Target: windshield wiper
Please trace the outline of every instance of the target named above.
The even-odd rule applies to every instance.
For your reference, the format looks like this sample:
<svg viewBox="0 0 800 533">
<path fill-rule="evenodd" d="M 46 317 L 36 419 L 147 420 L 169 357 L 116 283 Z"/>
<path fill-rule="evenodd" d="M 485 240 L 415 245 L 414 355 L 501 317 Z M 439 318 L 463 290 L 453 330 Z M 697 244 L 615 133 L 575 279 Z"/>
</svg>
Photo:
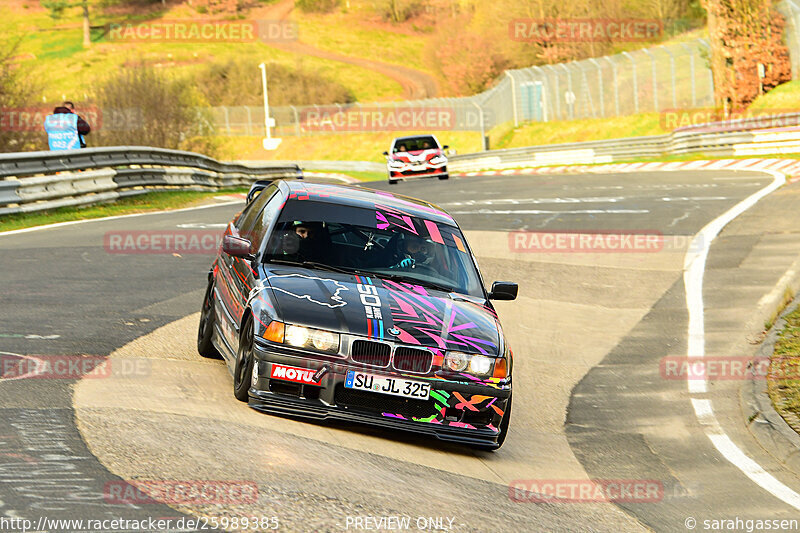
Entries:
<svg viewBox="0 0 800 533">
<path fill-rule="evenodd" d="M 280 259 L 267 259 L 266 262 L 271 263 L 295 266 L 302 266 L 304 267 L 330 271 L 347 274 L 351 274 L 353 271 L 343 268 L 337 267 L 323 263 L 311 261 L 295 261 Z"/>
</svg>

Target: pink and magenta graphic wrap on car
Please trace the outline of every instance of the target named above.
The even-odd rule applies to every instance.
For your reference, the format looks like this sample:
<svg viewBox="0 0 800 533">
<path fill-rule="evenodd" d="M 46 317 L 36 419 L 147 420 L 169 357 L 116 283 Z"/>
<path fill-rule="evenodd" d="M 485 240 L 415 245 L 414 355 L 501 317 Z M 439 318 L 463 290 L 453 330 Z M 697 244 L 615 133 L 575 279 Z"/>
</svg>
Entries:
<svg viewBox="0 0 800 533">
<path fill-rule="evenodd" d="M 397 336 L 398 341 L 410 345 L 435 346 L 442 350 L 454 350 L 491 355 L 497 355 L 497 338 L 488 336 L 491 333 L 497 334 L 496 323 L 487 323 L 493 318 L 485 313 L 485 308 L 469 302 L 456 301 L 431 295 L 424 287 L 408 283 L 382 280 L 381 285 L 389 293 L 392 324 L 400 332 Z"/>
</svg>

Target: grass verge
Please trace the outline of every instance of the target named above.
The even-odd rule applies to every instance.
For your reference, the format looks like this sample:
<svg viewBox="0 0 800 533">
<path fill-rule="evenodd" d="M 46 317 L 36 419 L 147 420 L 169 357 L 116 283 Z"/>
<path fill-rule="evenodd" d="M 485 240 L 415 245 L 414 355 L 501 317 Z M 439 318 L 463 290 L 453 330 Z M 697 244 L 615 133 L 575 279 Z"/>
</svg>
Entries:
<svg viewBox="0 0 800 533">
<path fill-rule="evenodd" d="M 34 213 L 28 213 L 0 216 L 0 232 L 26 228 L 47 224 L 97 218 L 120 215 L 189 207 L 206 203 L 213 197 L 223 194 L 240 193 L 246 193 L 248 189 L 244 188 L 235 188 L 216 191 L 157 191 L 133 197 L 121 199 L 114 203 L 100 204 L 83 207 L 66 207 Z"/>
<path fill-rule="evenodd" d="M 768 384 L 768 391 L 775 408 L 794 430 L 800 432 L 800 378 L 800 335 L 800 306 L 785 317 L 786 324 L 783 330 L 779 333 L 771 360 Z"/>
</svg>

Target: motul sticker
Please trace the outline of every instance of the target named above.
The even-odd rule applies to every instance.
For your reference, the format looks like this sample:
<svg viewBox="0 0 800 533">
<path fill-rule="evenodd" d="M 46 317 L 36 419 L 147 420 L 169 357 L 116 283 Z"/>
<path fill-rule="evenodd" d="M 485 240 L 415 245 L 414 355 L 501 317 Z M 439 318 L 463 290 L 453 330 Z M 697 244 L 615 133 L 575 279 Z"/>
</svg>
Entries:
<svg viewBox="0 0 800 533">
<path fill-rule="evenodd" d="M 293 382 L 306 384 L 319 385 L 319 381 L 315 380 L 314 378 L 316 371 L 311 369 L 307 369 L 282 365 L 273 363 L 270 377 L 274 379 L 279 379 Z"/>
</svg>

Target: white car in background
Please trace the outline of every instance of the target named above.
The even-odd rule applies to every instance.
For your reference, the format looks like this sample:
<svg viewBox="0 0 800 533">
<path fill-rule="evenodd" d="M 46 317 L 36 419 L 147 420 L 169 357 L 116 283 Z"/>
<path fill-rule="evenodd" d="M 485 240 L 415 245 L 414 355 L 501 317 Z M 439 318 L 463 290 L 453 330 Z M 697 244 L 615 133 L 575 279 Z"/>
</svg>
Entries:
<svg viewBox="0 0 800 533">
<path fill-rule="evenodd" d="M 398 137 L 393 140 L 390 151 L 382 153 L 387 157 L 388 180 L 391 185 L 402 179 L 426 177 L 436 177 L 444 181 L 449 178 L 447 167 L 448 161 L 444 151 L 450 148 L 446 145 L 442 146 L 434 135 L 415 135 L 417 136 Z"/>
</svg>

